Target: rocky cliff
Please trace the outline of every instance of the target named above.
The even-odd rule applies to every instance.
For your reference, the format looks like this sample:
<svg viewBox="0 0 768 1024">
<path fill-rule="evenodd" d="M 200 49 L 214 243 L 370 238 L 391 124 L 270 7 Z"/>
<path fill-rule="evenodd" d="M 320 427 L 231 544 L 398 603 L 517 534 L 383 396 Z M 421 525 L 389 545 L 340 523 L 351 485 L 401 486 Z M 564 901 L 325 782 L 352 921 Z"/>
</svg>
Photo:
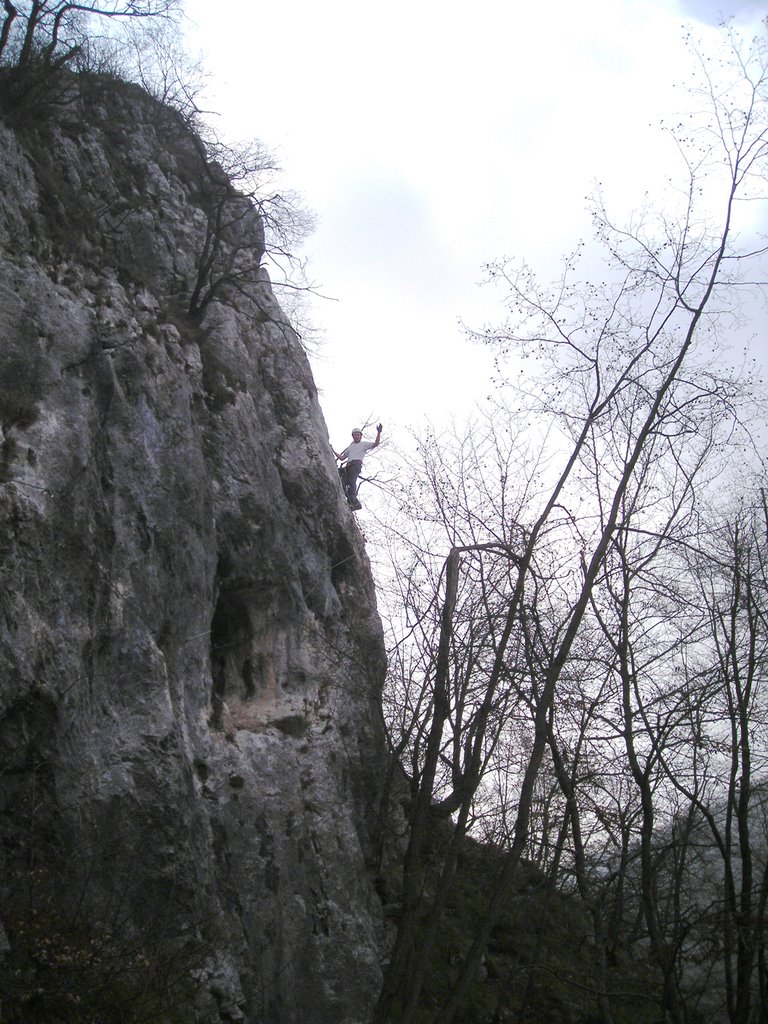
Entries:
<svg viewBox="0 0 768 1024">
<path fill-rule="evenodd" d="M 125 86 L 96 78 L 80 81 L 62 104 L 0 122 L 0 888 L 3 1020 L 351 1023 L 365 1020 L 379 985 L 383 919 L 374 884 L 384 743 L 379 702 L 384 666 L 380 623 L 362 538 L 341 497 L 310 367 L 259 266 L 264 232 L 251 204 L 238 197 L 181 118 Z"/>
</svg>

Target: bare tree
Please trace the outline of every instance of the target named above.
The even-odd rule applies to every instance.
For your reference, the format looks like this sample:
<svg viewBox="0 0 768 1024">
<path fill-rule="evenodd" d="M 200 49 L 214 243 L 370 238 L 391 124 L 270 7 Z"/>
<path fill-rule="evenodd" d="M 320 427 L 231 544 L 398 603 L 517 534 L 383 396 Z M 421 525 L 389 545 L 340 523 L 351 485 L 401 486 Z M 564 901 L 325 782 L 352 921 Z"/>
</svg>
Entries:
<svg viewBox="0 0 768 1024">
<path fill-rule="evenodd" d="M 687 802 L 697 823 L 695 856 L 690 871 L 700 880 L 697 887 L 688 880 L 696 918 L 695 942 L 716 952 L 710 958 L 711 970 L 721 972 L 725 997 L 720 1008 L 734 1024 L 744 1024 L 753 1019 L 754 1005 L 765 1007 L 765 922 L 768 851 L 764 786 L 768 770 L 768 580 L 765 543 L 768 536 L 768 512 L 763 499 L 745 506 L 710 534 L 706 549 L 688 552 L 692 577 L 698 583 L 699 601 L 708 629 L 696 652 L 695 683 L 681 703 L 679 725 L 687 743 L 659 751 L 665 776 Z M 701 876 L 710 876 L 709 889 L 702 890 Z"/>
<path fill-rule="evenodd" d="M 411 701 L 421 718 L 408 729 L 413 796 L 398 934 L 374 1022 L 413 1021 L 432 943 L 455 872 L 458 840 L 469 828 L 510 719 L 526 720 L 529 739 L 514 791 L 507 857 L 452 990 L 434 1020 L 453 1021 L 530 844 L 537 785 L 549 763 L 562 791 L 573 860 L 585 897 L 587 893 L 586 805 L 577 795 L 592 778 L 582 739 L 598 715 L 600 686 L 613 685 L 618 717 L 602 724 L 617 741 L 623 733 L 639 798 L 638 821 L 646 855 L 644 916 L 660 966 L 663 1019 L 683 1020 L 675 957 L 683 923 L 662 917 L 651 887 L 658 877 L 650 841 L 657 827 L 664 752 L 674 748 L 674 700 L 659 704 L 656 718 L 637 704 L 637 655 L 645 656 L 645 677 L 665 649 L 664 627 L 646 641 L 633 603 L 636 585 L 647 596 L 652 578 L 664 580 L 662 553 L 684 543 L 695 527 L 699 503 L 722 467 L 722 455 L 748 440 L 739 433 L 740 409 L 751 382 L 722 369 L 717 358 L 718 333 L 743 271 L 765 252 L 740 242 L 734 229 L 738 202 L 764 194 L 768 145 L 765 43 L 732 52 L 735 78 L 715 83 L 701 60 L 708 120 L 694 121 L 689 139 L 679 138 L 687 177 L 678 214 L 646 212 L 625 227 L 612 223 L 598 196 L 594 211 L 597 233 L 613 263 L 608 282 L 594 286 L 577 279 L 578 260 L 567 260 L 562 278 L 551 289 L 542 288 L 528 268 L 506 262 L 493 265 L 490 274 L 507 288 L 510 318 L 503 328 L 483 334 L 502 356 L 511 351 L 534 357 L 544 369 L 516 395 L 548 425 L 535 469 L 516 461 L 521 449 L 502 444 L 502 432 L 515 433 L 514 421 L 497 419 L 491 442 L 467 480 L 465 443 L 455 460 L 462 477 L 443 472 L 433 446 L 421 470 L 434 494 L 431 526 L 439 525 L 449 543 L 438 586 L 428 601 L 430 630 L 422 630 L 422 683 L 429 697 Z M 605 673 L 592 672 L 583 693 L 586 711 L 567 728 L 560 706 L 587 660 L 585 641 L 595 636 L 602 629 Z M 453 837 L 424 907 L 424 841 L 432 817 L 451 815 Z M 485 633 L 465 630 L 464 608 L 484 615 Z M 717 196 L 722 216 L 714 230 L 710 211 Z M 424 533 L 414 546 L 437 555 Z M 500 516 L 476 501 L 485 491 Z M 610 1005 L 603 999 L 603 1018 L 610 1021 Z M 623 854 L 631 843 L 621 836 Z"/>
<path fill-rule="evenodd" d="M 198 125 L 203 120 L 198 103 L 208 77 L 201 58 L 190 53 L 184 46 L 176 20 L 167 18 L 129 21 L 123 28 L 116 57 L 123 77 L 136 82 L 160 103 L 180 112 L 192 127 Z"/>
<path fill-rule="evenodd" d="M 298 195 L 292 191 L 274 189 L 274 177 L 279 169 L 272 155 L 258 139 L 240 145 L 223 144 L 210 131 L 204 132 L 199 146 L 205 157 L 205 179 L 202 183 L 202 199 L 206 214 L 206 230 L 189 305 L 190 313 L 201 312 L 224 288 L 253 294 L 254 286 L 262 279 L 261 271 L 270 268 L 278 279 L 272 283 L 279 287 L 307 291 L 312 289 L 306 280 L 304 263 L 298 254 L 300 246 L 314 226 L 314 217 L 303 205 Z M 252 230 L 243 230 L 244 222 L 252 220 Z"/>
<path fill-rule="evenodd" d="M 87 34 L 87 21 L 90 17 L 113 19 L 142 19 L 167 17 L 179 9 L 181 0 L 93 0 L 77 3 L 70 0 L 27 0 L 27 2 L 3 0 L 4 16 L 0 31 L 0 60 L 24 69 L 35 63 L 53 68 L 62 67 L 75 58 Z"/>
<path fill-rule="evenodd" d="M 96 26 L 141 21 L 173 20 L 181 7 L 182 0 L 92 0 L 80 3 L 58 0 L 4 0 L 0 26 L 0 99 L 7 114 L 24 124 L 48 110 L 71 103 L 77 95 L 72 73 L 85 70 L 114 70 L 117 58 L 114 38 L 99 37 Z"/>
<path fill-rule="evenodd" d="M 270 301 L 264 283 L 287 292 L 292 322 L 306 340 L 311 334 L 300 298 L 312 289 L 299 248 L 314 226 L 314 217 L 294 191 L 277 185 L 279 166 L 265 145 L 256 139 L 241 143 L 226 143 L 217 135 L 207 114 L 197 105 L 205 77 L 200 61 L 192 58 L 183 48 L 179 25 L 182 0 L 92 0 L 76 3 L 65 0 L 31 0 L 25 3 L 6 0 L 0 28 L 0 97 L 24 124 L 30 123 L 30 114 L 76 100 L 83 83 L 102 76 L 137 83 L 156 101 L 157 116 L 166 116 L 169 108 L 179 115 L 200 155 L 198 199 L 205 213 L 206 226 L 187 310 L 195 316 L 225 290 L 242 293 L 253 303 L 254 315 L 288 329 L 286 315 Z"/>
</svg>

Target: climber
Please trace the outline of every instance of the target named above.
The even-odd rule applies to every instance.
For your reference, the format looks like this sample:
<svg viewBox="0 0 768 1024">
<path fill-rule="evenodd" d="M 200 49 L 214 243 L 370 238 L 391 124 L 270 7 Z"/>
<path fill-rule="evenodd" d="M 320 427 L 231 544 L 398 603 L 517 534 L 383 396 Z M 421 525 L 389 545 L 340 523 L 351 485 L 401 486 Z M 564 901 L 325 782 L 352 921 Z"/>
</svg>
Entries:
<svg viewBox="0 0 768 1024">
<path fill-rule="evenodd" d="M 352 442 L 340 453 L 333 451 L 335 458 L 344 464 L 338 469 L 343 489 L 349 505 L 355 510 L 362 508 L 362 506 L 357 498 L 357 482 L 362 466 L 362 462 L 366 453 L 379 445 L 383 428 L 381 422 L 377 426 L 376 439 L 372 442 L 362 441 L 362 432 L 358 427 L 352 430 Z"/>
</svg>

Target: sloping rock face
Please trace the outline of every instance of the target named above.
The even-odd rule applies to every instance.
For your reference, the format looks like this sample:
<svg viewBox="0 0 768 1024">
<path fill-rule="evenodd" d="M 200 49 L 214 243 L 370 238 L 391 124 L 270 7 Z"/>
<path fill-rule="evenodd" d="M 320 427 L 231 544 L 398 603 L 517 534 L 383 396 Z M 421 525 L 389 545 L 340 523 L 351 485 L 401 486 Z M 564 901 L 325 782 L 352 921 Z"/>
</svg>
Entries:
<svg viewBox="0 0 768 1024">
<path fill-rule="evenodd" d="M 93 79 L 60 107 L 0 124 L 0 854 L 0 947 L 7 1019 L 229 1021 L 348 1024 L 366 1020 L 380 982 L 382 919 L 374 882 L 384 745 L 379 699 L 384 670 L 381 630 L 363 541 L 343 501 L 309 364 L 258 266 L 263 246 L 261 223 L 249 204 L 236 197 L 179 118 L 132 89 Z"/>
</svg>

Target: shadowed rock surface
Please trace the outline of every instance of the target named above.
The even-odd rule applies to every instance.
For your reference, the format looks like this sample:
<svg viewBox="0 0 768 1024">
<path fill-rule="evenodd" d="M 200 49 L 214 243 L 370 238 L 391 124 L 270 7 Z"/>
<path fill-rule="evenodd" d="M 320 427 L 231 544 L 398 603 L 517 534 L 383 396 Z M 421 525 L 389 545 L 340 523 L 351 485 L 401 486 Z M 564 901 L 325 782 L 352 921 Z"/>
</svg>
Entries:
<svg viewBox="0 0 768 1024">
<path fill-rule="evenodd" d="M 380 982 L 382 908 L 373 886 L 384 747 L 379 698 L 384 672 L 381 628 L 362 538 L 343 502 L 310 367 L 257 262 L 263 246 L 261 224 L 250 206 L 225 188 L 181 119 L 135 90 L 96 80 L 65 105 L 0 128 L 0 836 L 5 1003 L 25 1019 L 83 1019 L 88 999 L 107 1021 L 147 1019 L 151 1010 L 165 1020 L 351 1024 L 365 1019 Z M 188 312 L 211 224 L 211 209 L 225 192 L 230 215 L 206 287 L 215 286 L 192 317 Z"/>
</svg>

